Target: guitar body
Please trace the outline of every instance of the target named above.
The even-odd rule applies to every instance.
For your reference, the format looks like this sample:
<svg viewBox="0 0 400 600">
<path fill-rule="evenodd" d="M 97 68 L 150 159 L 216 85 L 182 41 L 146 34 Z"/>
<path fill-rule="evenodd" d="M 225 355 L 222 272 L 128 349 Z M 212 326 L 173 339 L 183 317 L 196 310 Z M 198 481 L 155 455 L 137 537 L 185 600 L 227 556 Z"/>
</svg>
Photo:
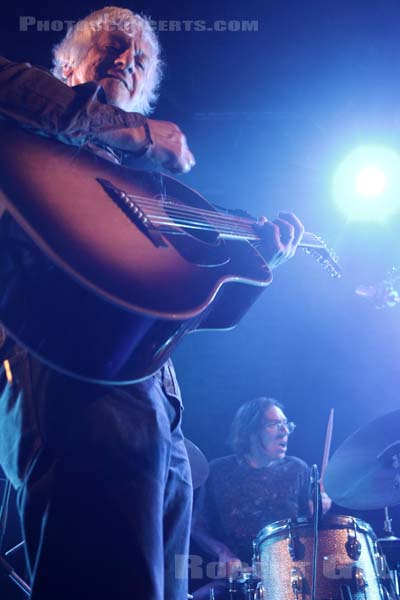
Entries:
<svg viewBox="0 0 400 600">
<path fill-rule="evenodd" d="M 0 244 L 0 320 L 14 338 L 51 366 L 84 379 L 100 382 L 127 383 L 147 377 L 162 365 L 184 334 L 202 328 L 229 328 L 234 327 L 272 278 L 266 263 L 253 246 L 244 240 L 224 239 L 217 229 L 210 228 L 210 214 L 220 215 L 203 197 L 172 178 L 158 173 L 135 171 L 112 164 L 83 150 L 32 134 L 3 123 L 0 130 L 0 186 L 7 213 L 2 218 Z M 200 226 L 195 229 L 180 224 L 192 207 L 197 211 Z"/>
</svg>

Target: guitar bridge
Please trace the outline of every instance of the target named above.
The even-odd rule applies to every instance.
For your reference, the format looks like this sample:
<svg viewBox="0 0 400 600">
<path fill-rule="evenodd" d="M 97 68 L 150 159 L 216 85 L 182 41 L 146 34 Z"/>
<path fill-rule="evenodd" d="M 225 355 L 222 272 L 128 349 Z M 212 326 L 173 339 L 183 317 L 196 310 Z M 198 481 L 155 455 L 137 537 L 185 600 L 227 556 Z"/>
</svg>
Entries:
<svg viewBox="0 0 400 600">
<path fill-rule="evenodd" d="M 136 202 L 135 197 L 118 188 L 111 181 L 101 178 L 97 178 L 98 182 L 111 198 L 131 221 L 137 226 L 139 230 L 147 236 L 156 247 L 166 247 L 167 245 L 160 233 L 151 221 Z"/>
</svg>

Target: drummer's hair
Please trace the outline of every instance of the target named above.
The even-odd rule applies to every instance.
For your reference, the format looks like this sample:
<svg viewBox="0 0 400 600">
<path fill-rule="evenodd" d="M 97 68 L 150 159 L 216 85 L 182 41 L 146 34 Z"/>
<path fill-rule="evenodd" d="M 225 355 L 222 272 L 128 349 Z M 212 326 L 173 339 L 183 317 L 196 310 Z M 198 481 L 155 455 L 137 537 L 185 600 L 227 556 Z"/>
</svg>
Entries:
<svg viewBox="0 0 400 600">
<path fill-rule="evenodd" d="M 251 435 L 258 434 L 265 419 L 265 413 L 270 407 L 274 406 L 283 409 L 283 405 L 273 398 L 261 396 L 252 399 L 242 405 L 238 410 L 234 418 L 232 423 L 228 440 L 231 447 L 237 456 L 242 457 L 250 451 Z"/>
</svg>

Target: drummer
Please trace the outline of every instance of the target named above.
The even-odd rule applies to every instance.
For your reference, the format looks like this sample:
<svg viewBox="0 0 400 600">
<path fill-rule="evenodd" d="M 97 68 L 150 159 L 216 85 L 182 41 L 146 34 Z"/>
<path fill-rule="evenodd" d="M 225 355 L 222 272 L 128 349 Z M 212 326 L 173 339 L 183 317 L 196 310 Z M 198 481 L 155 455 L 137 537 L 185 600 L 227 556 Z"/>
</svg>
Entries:
<svg viewBox="0 0 400 600">
<path fill-rule="evenodd" d="M 312 512 L 310 467 L 299 458 L 286 455 L 289 436 L 295 430 L 295 424 L 287 420 L 281 404 L 272 398 L 258 397 L 241 406 L 232 423 L 230 439 L 234 454 L 211 461 L 208 480 L 201 489 L 195 510 L 192 528 L 192 537 L 219 565 L 218 572 L 211 585 L 216 598 L 225 596 L 229 577 L 252 564 L 252 542 L 259 531 L 269 523 L 279 520 L 304 516 L 309 517 Z M 194 593 L 195 600 L 210 599 L 210 593 L 208 585 Z M 326 493 L 322 493 L 323 512 L 329 510 L 331 502 Z"/>
</svg>

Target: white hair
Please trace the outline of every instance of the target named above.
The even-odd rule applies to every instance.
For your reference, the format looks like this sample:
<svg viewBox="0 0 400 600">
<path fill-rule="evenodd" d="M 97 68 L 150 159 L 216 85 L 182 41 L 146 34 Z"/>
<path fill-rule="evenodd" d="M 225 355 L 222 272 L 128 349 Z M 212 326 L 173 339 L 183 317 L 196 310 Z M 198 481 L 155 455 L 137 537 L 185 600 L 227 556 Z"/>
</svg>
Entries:
<svg viewBox="0 0 400 600">
<path fill-rule="evenodd" d="M 160 47 L 158 39 L 151 25 L 149 18 L 134 13 L 128 9 L 111 6 L 96 11 L 90 14 L 70 28 L 62 41 L 53 48 L 53 74 L 65 82 L 67 69 L 76 67 L 86 55 L 90 47 L 94 35 L 101 30 L 113 31 L 120 30 L 131 36 L 138 35 L 149 45 L 152 54 L 149 58 L 146 76 L 146 80 L 142 96 L 138 100 L 137 111 L 145 115 L 150 113 L 153 109 L 158 96 L 158 91 L 162 75 L 162 62 L 160 56 Z"/>
</svg>

